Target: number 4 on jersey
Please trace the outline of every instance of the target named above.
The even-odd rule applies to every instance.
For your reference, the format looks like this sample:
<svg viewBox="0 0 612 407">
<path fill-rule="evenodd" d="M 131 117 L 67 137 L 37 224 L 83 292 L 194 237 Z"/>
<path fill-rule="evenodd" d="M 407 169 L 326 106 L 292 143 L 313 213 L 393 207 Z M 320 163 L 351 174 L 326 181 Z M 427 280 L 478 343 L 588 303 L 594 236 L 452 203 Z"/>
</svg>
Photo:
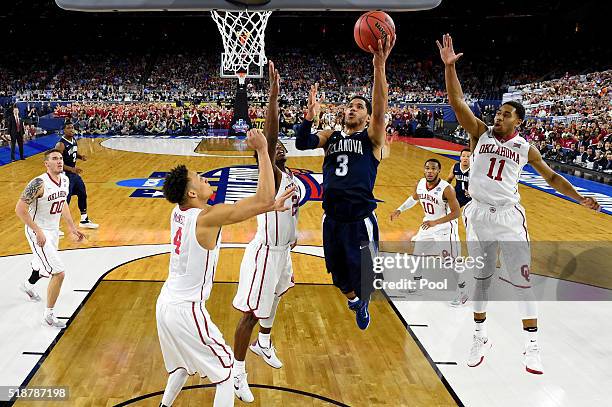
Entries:
<svg viewBox="0 0 612 407">
<path fill-rule="evenodd" d="M 183 228 L 179 227 L 173 239 L 173 244 L 175 247 L 175 252 L 176 254 L 180 254 L 180 250 L 182 235 L 182 229 Z"/>
</svg>

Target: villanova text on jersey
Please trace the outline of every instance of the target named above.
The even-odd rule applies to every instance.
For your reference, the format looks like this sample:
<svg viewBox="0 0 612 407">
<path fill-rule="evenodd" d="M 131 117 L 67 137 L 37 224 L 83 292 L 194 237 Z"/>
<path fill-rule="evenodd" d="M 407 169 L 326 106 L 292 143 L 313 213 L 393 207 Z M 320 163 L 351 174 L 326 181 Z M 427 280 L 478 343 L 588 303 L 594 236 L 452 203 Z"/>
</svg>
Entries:
<svg viewBox="0 0 612 407">
<path fill-rule="evenodd" d="M 325 154 L 323 166 L 323 207 L 325 215 L 337 220 L 349 222 L 364 219 L 373 212 L 377 205 L 373 194 L 373 190 L 379 162 L 373 154 L 373 146 L 366 130 L 349 135 L 340 131 L 333 132 L 324 146 Z"/>
</svg>

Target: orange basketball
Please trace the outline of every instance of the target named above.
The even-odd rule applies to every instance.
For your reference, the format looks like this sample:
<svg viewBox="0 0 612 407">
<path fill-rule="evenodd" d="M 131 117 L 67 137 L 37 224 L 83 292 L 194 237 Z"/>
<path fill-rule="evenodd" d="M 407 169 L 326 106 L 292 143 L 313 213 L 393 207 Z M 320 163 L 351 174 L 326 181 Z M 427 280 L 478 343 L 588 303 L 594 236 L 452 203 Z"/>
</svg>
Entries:
<svg viewBox="0 0 612 407">
<path fill-rule="evenodd" d="M 371 11 L 362 15 L 357 21 L 354 28 L 354 37 L 357 44 L 364 51 L 369 52 L 368 46 L 371 46 L 373 50 L 377 50 L 378 46 L 378 41 L 380 38 L 383 42 L 395 36 L 395 25 L 392 19 L 387 13 L 380 11 Z"/>
</svg>

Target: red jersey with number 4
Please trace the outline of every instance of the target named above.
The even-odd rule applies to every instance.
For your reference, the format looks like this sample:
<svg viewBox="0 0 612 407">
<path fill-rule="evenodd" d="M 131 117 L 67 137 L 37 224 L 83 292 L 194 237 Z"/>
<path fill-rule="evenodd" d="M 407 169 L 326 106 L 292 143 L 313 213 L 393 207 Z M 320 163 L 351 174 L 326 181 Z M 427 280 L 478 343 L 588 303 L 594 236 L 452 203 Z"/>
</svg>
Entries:
<svg viewBox="0 0 612 407">
<path fill-rule="evenodd" d="M 57 180 L 53 180 L 49 174 L 45 173 L 37 177 L 43 181 L 43 185 L 44 191 L 42 196 L 31 203 L 29 207 L 29 211 L 30 215 L 34 221 L 41 229 L 50 230 L 59 230 L 59 226 L 62 210 L 65 204 L 69 189 L 69 179 L 63 173 L 59 175 Z"/>
<path fill-rule="evenodd" d="M 275 200 L 279 197 L 289 188 L 296 186 L 296 190 L 290 198 L 285 201 L 285 206 L 290 209 L 284 212 L 279 212 L 273 211 L 261 214 L 257 216 L 258 227 L 255 239 L 262 244 L 270 246 L 284 246 L 289 245 L 296 241 L 297 237 L 297 227 L 300 198 L 300 191 L 295 184 L 293 175 L 288 169 L 287 173 L 283 172 L 278 191 Z"/>
<path fill-rule="evenodd" d="M 523 167 L 527 164 L 530 145 L 524 138 L 516 134 L 504 140 L 497 139 L 493 134 L 493 128 L 489 127 L 487 131 L 481 135 L 471 158 L 469 186 L 468 190 L 471 197 L 477 201 L 495 206 L 513 205 L 519 203 L 520 197 L 518 190 L 518 184 Z"/>
<path fill-rule="evenodd" d="M 197 219 L 202 209 L 196 208 L 191 208 L 183 210 L 177 205 L 171 213 L 171 244 L 169 268 L 169 274 L 160 294 L 160 301 L 167 303 L 196 302 L 204 302 L 209 298 L 213 283 L 214 275 L 218 259 L 221 240 L 221 232 L 219 234 L 215 248 L 211 250 L 207 250 L 200 245 L 197 239 L 196 230 Z"/>
</svg>

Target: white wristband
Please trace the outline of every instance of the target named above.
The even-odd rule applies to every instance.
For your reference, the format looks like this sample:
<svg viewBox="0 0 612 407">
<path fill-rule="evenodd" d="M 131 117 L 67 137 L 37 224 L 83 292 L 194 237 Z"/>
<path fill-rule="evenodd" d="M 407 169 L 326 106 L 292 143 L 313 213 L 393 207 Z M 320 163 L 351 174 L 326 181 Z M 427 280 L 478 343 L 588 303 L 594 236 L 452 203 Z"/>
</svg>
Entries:
<svg viewBox="0 0 612 407">
<path fill-rule="evenodd" d="M 413 207 L 414 206 L 419 202 L 416 200 L 411 196 L 409 196 L 409 198 L 397 209 L 401 212 L 402 212 Z"/>
</svg>

